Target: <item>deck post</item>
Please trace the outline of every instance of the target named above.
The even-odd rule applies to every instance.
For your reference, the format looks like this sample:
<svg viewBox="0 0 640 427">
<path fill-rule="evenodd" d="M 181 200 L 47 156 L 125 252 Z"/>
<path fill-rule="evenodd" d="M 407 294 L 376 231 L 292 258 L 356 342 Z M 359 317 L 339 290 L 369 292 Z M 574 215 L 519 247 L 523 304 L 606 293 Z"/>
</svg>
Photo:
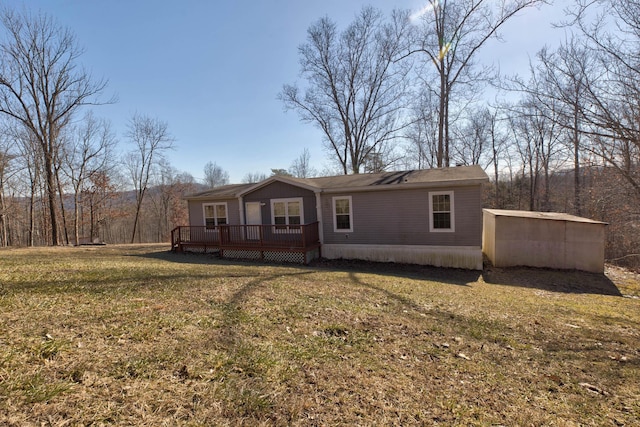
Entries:
<svg viewBox="0 0 640 427">
<path fill-rule="evenodd" d="M 304 225 L 302 227 L 302 247 L 305 248 L 307 247 L 306 242 L 305 235 L 307 232 L 307 227 L 308 226 Z M 305 254 L 305 260 L 307 256 Z"/>
</svg>

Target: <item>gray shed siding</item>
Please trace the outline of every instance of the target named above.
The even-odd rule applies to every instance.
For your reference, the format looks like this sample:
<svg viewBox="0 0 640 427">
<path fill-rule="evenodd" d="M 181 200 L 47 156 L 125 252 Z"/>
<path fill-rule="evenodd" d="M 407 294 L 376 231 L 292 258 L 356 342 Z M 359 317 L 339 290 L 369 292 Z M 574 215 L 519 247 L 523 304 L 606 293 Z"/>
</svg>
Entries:
<svg viewBox="0 0 640 427">
<path fill-rule="evenodd" d="M 193 226 L 205 226 L 204 217 L 204 210 L 203 205 L 211 203 L 227 203 L 228 224 L 240 224 L 238 199 L 234 199 L 220 200 L 213 200 L 209 201 L 205 200 L 189 200 L 188 202 L 189 224 Z"/>
<path fill-rule="evenodd" d="M 322 207 L 324 244 L 365 244 L 410 245 L 463 246 L 482 246 L 482 212 L 481 185 L 472 186 L 382 191 L 373 191 L 356 193 L 322 194 Z M 454 191 L 455 232 L 429 232 L 429 193 L 437 191 Z M 334 223 L 332 201 L 334 196 L 351 196 L 353 205 L 352 210 L 353 232 L 334 232 Z"/>
<path fill-rule="evenodd" d="M 271 200 L 276 199 L 297 198 L 301 197 L 303 199 L 304 223 L 311 223 L 317 221 L 316 200 L 315 193 L 309 190 L 278 181 L 276 181 L 249 193 L 243 197 L 244 202 L 260 202 L 265 204 L 261 208 L 262 219 L 264 224 L 272 224 L 271 211 Z"/>
</svg>

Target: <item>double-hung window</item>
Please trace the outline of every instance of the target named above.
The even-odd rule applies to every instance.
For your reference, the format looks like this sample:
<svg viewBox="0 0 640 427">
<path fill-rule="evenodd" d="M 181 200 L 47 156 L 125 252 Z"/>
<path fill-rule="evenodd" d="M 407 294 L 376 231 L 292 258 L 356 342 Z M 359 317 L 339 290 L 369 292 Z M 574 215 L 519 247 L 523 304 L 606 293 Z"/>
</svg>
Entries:
<svg viewBox="0 0 640 427">
<path fill-rule="evenodd" d="M 455 232 L 454 197 L 453 191 L 442 191 L 438 192 L 429 192 L 429 220 L 430 232 Z"/>
<path fill-rule="evenodd" d="M 334 232 L 353 232 L 352 200 L 351 196 L 337 196 L 332 199 L 333 203 L 334 225 Z"/>
<path fill-rule="evenodd" d="M 204 204 L 204 214 L 205 226 L 207 230 L 214 230 L 218 226 L 227 224 L 227 203 L 215 203 L 213 204 Z"/>
<path fill-rule="evenodd" d="M 272 199 L 271 204 L 271 210 L 273 221 L 276 230 L 281 231 L 288 231 L 292 230 L 296 231 L 300 231 L 300 225 L 304 223 L 303 210 L 303 202 L 302 198 L 292 198 L 288 199 Z"/>
</svg>

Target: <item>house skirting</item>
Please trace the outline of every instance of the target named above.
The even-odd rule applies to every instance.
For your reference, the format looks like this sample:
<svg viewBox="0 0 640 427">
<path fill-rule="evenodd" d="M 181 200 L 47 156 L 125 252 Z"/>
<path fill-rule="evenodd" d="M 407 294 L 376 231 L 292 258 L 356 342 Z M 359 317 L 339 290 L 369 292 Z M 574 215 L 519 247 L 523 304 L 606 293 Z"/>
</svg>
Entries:
<svg viewBox="0 0 640 427">
<path fill-rule="evenodd" d="M 356 259 L 379 262 L 389 262 L 428 265 L 439 267 L 458 268 L 474 270 L 482 270 L 483 264 L 482 248 L 473 246 L 427 246 L 405 245 L 375 245 L 353 244 L 322 244 L 322 257 L 329 259 Z"/>
<path fill-rule="evenodd" d="M 320 254 L 319 248 L 315 248 L 307 249 L 301 248 L 298 250 L 275 250 L 253 249 L 222 249 L 220 252 L 220 258 L 231 259 L 256 260 L 270 262 L 307 264 L 314 259 L 318 258 Z"/>
</svg>

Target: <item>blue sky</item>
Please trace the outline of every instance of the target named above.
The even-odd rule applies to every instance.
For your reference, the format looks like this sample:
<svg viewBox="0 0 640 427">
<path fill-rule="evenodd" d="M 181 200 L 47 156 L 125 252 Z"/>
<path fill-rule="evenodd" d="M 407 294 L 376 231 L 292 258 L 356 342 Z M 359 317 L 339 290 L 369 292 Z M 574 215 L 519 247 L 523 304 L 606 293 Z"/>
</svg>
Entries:
<svg viewBox="0 0 640 427">
<path fill-rule="evenodd" d="M 277 96 L 283 84 L 299 82 L 298 46 L 304 42 L 308 25 L 327 15 L 344 28 L 364 5 L 372 5 L 388 12 L 395 8 L 419 10 L 426 2 L 415 0 L 384 1 L 326 0 L 218 0 L 214 1 L 194 0 L 32 0 L 24 3 L 28 9 L 44 11 L 72 30 L 85 50 L 80 63 L 96 77 L 103 77 L 109 81 L 104 99 L 116 94 L 119 102 L 95 108 L 96 115 L 110 119 L 123 151 L 128 148 L 124 134 L 128 120 L 136 112 L 166 121 L 175 140 L 176 149 L 168 153 L 171 164 L 180 171 L 188 172 L 198 179 L 202 179 L 204 165 L 211 160 L 228 171 L 232 182 L 239 182 L 247 172 L 269 173 L 271 168 L 287 169 L 306 147 L 310 150 L 312 165 L 321 170 L 329 164 L 320 133 L 310 124 L 301 123 L 296 112 L 285 112 Z M 491 43 L 482 55 L 486 60 L 500 65 L 503 71 L 527 70 L 528 58 L 545 44 L 554 44 L 563 33 L 551 30 L 550 22 L 561 17 L 562 7 L 557 5 L 539 11 L 532 9 L 516 17 L 504 30 L 505 43 Z M 23 2 L 5 0 L 5 5 L 22 8 Z"/>
</svg>

